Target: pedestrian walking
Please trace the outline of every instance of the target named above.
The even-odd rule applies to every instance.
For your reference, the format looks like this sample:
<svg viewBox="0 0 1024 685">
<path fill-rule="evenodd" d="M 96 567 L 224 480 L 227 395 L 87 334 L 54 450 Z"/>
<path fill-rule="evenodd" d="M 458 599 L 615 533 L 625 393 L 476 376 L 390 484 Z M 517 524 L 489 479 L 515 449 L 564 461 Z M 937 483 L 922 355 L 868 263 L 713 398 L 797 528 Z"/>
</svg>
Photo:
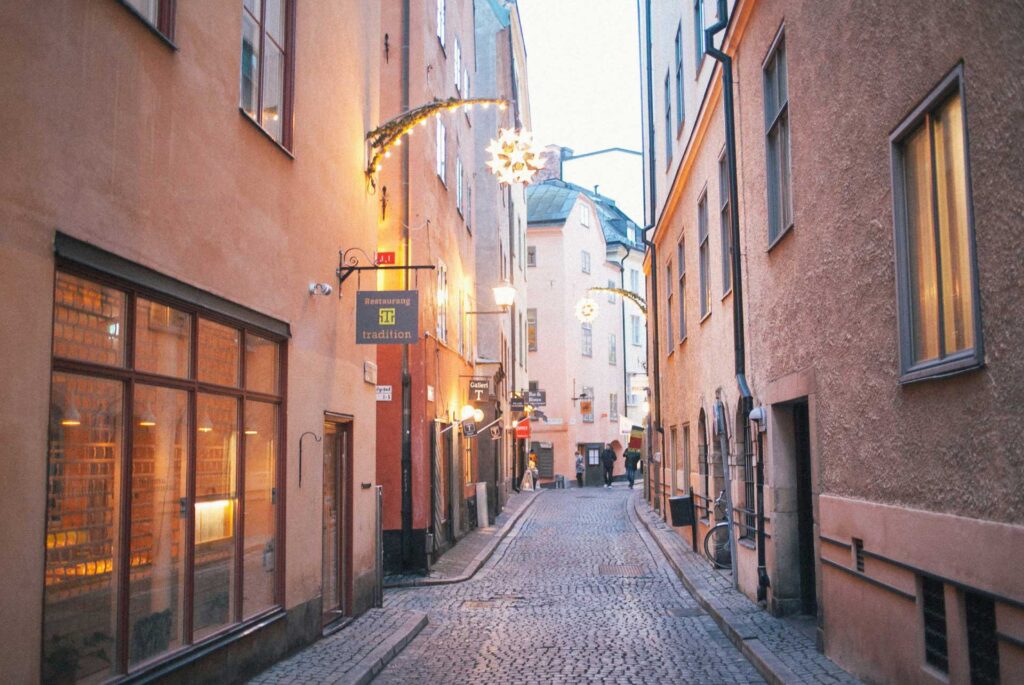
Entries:
<svg viewBox="0 0 1024 685">
<path fill-rule="evenodd" d="M 633 450 L 627 450 L 624 455 L 625 461 L 626 474 L 629 484 L 629 488 L 633 488 L 636 476 L 638 464 L 640 460 L 640 455 L 639 451 Z"/>
<path fill-rule="evenodd" d="M 585 469 L 583 456 L 577 448 L 575 455 L 575 470 L 578 487 L 583 488 L 583 478 Z"/>
<path fill-rule="evenodd" d="M 610 488 L 612 483 L 614 464 L 617 458 L 615 453 L 610 444 L 609 443 L 601 453 L 601 458 L 604 474 L 605 487 Z"/>
<path fill-rule="evenodd" d="M 538 489 L 539 485 L 539 471 L 536 464 L 535 456 L 531 454 L 528 469 L 531 475 L 533 487 L 534 490 Z"/>
</svg>

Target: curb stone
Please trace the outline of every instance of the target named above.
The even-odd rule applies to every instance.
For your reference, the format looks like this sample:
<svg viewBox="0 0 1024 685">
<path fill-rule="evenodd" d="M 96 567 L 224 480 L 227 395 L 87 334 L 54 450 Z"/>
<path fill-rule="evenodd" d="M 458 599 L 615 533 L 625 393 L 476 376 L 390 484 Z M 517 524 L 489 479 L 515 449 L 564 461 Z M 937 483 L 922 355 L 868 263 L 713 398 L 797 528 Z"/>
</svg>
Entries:
<svg viewBox="0 0 1024 685">
<path fill-rule="evenodd" d="M 396 631 L 383 641 L 339 679 L 332 681 L 332 685 L 365 685 L 373 680 L 384 668 L 396 656 L 410 643 L 428 623 L 428 616 L 424 613 L 410 611 L 410 615 Z"/>
<path fill-rule="evenodd" d="M 383 584 L 385 589 L 444 585 L 464 582 L 472 578 L 494 552 L 496 548 L 544 490 L 536 490 L 530 496 L 502 526 L 492 537 L 488 543 L 470 562 L 464 571 L 460 574 L 455 576 L 435 578 L 420 578 Z"/>
</svg>

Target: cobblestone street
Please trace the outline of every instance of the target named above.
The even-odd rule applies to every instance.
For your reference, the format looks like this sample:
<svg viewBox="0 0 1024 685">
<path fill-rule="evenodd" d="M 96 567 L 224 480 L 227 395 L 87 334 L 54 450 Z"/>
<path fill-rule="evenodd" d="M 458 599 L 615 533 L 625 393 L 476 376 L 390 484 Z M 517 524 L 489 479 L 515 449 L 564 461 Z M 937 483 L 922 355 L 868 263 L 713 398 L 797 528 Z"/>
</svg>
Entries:
<svg viewBox="0 0 1024 685">
<path fill-rule="evenodd" d="M 632 491 L 617 483 L 610 491 L 602 488 L 545 491 L 495 551 L 492 559 L 469 581 L 452 585 L 388 590 L 384 607 L 422 611 L 430 616 L 430 624 L 379 675 L 374 683 L 467 683 L 490 682 L 549 683 L 736 683 L 763 682 L 760 676 L 684 589 L 652 541 L 639 531 L 628 501 Z"/>
</svg>

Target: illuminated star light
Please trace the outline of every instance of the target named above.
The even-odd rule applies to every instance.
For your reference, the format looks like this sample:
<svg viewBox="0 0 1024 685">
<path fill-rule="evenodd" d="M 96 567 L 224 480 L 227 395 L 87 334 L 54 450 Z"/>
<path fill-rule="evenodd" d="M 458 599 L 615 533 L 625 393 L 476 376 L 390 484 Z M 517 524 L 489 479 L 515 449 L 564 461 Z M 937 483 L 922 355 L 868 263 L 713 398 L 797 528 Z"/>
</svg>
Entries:
<svg viewBox="0 0 1024 685">
<path fill-rule="evenodd" d="M 518 183 L 529 184 L 535 173 L 544 166 L 543 151 L 536 146 L 531 133 L 523 130 L 501 129 L 498 138 L 492 141 L 486 150 L 492 157 L 486 164 L 498 178 L 499 183 L 510 185 Z"/>
</svg>

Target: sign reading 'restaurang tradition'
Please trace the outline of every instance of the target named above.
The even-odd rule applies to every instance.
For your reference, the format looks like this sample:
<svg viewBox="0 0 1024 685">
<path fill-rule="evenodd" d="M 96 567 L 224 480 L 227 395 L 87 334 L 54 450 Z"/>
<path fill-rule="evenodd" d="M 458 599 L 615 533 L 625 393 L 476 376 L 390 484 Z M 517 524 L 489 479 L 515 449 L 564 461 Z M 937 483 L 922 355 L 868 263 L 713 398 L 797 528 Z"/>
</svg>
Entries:
<svg viewBox="0 0 1024 685">
<path fill-rule="evenodd" d="M 356 316 L 356 344 L 412 344 L 418 340 L 418 291 L 359 291 L 357 295 Z"/>
</svg>

